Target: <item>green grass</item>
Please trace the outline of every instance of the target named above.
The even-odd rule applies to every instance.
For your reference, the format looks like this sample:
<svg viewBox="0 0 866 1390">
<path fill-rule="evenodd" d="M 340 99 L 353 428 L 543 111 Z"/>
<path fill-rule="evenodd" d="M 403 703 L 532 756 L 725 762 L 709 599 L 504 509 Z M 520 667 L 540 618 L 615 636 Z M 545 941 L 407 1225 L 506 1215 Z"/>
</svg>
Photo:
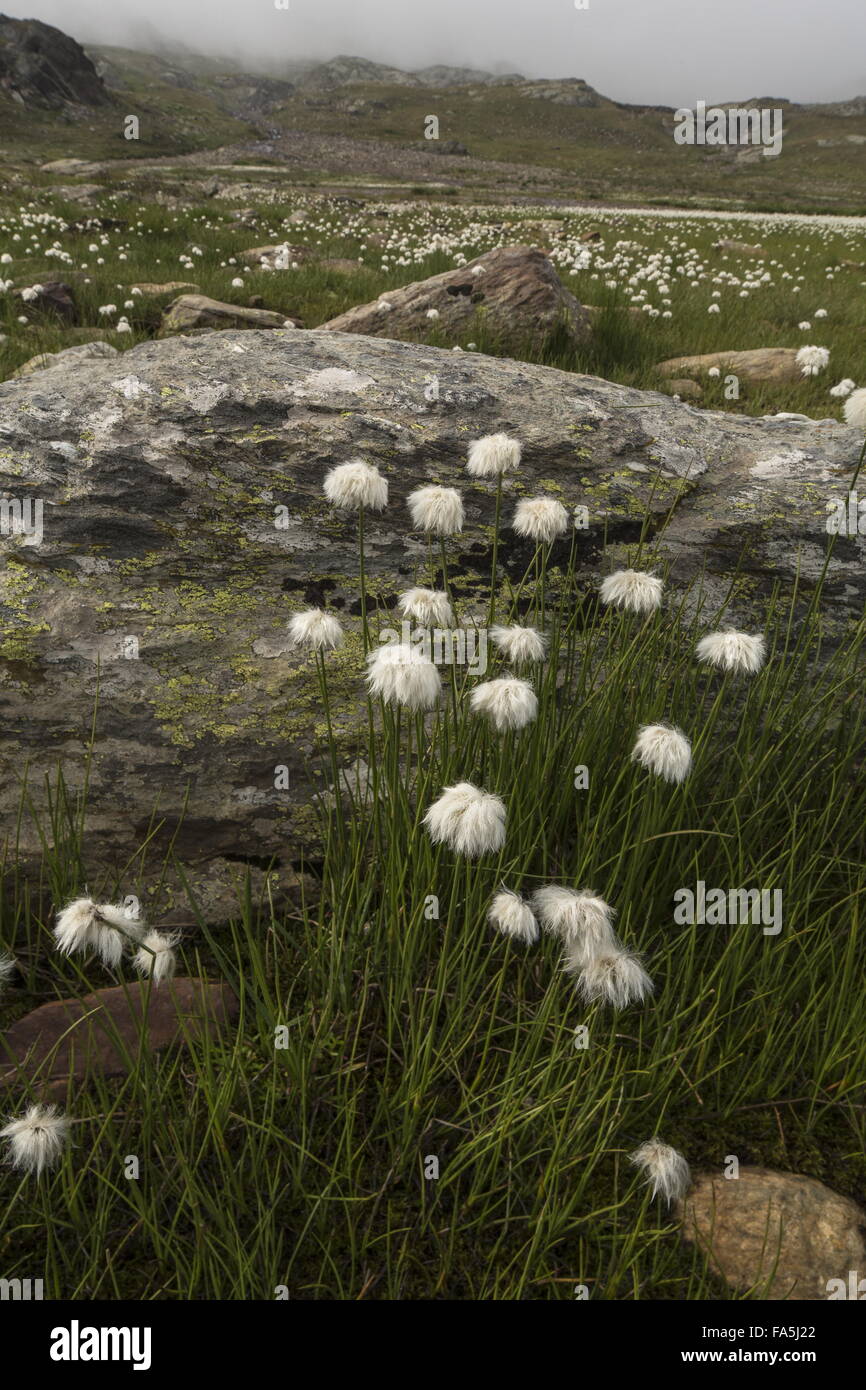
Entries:
<svg viewBox="0 0 866 1390">
<path fill-rule="evenodd" d="M 695 641 L 739 612 L 747 578 L 735 574 L 723 605 L 709 605 L 698 583 L 646 621 L 601 608 L 595 588 L 579 588 L 571 561 L 576 535 L 545 558 L 526 550 L 527 583 L 497 577 L 497 616 L 533 619 L 551 635 L 548 663 L 531 672 L 540 702 L 537 721 L 516 735 L 498 736 L 467 711 L 472 678 L 461 668 L 435 715 L 416 718 L 373 703 L 357 749 L 372 771 L 368 788 L 342 792 L 340 811 L 319 802 L 325 850 L 313 865 L 320 892 L 295 911 L 258 913 L 247 896 L 231 924 L 187 937 L 183 970 L 229 980 L 240 995 L 242 1019 L 234 1036 L 159 1060 L 144 1055 L 126 1083 L 95 1084 L 68 1097 L 76 1142 L 54 1174 L 37 1182 L 6 1171 L 0 1179 L 0 1266 L 5 1277 L 44 1277 L 47 1298 L 271 1299 L 282 1284 L 298 1299 L 572 1299 L 579 1283 L 601 1300 L 732 1298 L 696 1254 L 681 1245 L 672 1215 L 650 1199 L 626 1156 L 657 1132 L 697 1166 L 720 1171 L 727 1157 L 810 1174 L 854 1196 L 866 1180 L 863 1079 L 866 1062 L 862 904 L 866 876 L 860 784 L 866 743 L 862 688 L 866 618 L 832 651 L 826 646 L 822 581 L 773 591 L 761 616 L 770 658 L 756 678 L 720 677 L 695 663 Z M 505 941 L 485 921 L 489 900 L 502 881 L 525 894 L 546 881 L 594 888 L 616 908 L 622 941 L 641 954 L 657 988 L 653 1002 L 621 1012 L 580 1004 L 549 936 L 530 949 Z M 45 835 L 43 894 L 26 889 L 11 852 L 0 939 L 23 965 L 12 1012 L 110 981 L 94 963 L 62 960 L 50 948 L 51 909 L 87 883 L 87 804 L 60 796 Z M 508 819 L 504 850 L 471 864 L 431 844 L 419 820 L 429 803 L 454 780 L 472 780 L 505 799 Z M 777 937 L 758 926 L 676 926 L 672 894 L 700 879 L 713 886 L 782 889 L 785 925 Z M 629 761 L 637 725 L 664 718 L 681 725 L 694 742 L 695 770 L 678 788 L 659 782 Z M 660 567 L 645 526 L 629 557 L 638 568 Z M 316 755 L 326 778 L 333 764 L 325 720 Z M 140 1180 L 124 1178 L 124 1159 L 141 1158 Z M 589 789 L 575 789 L 575 766 L 589 767 Z M 393 615 L 371 612 L 372 637 Z M 23 1086 L 6 1104 L 17 1112 L 26 1101 Z"/>
</svg>

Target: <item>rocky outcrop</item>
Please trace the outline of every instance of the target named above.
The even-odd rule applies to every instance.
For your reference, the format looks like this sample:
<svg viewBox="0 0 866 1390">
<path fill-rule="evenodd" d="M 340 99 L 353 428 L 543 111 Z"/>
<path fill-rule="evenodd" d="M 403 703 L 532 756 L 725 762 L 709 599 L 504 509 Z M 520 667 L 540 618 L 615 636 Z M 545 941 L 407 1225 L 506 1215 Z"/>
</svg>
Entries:
<svg viewBox="0 0 866 1390">
<path fill-rule="evenodd" d="M 330 665 L 337 737 L 346 766 L 358 756 L 362 682 L 356 523 L 326 506 L 321 489 L 327 468 L 357 455 L 376 461 L 389 480 L 391 503 L 367 527 L 370 592 L 388 617 L 427 551 L 409 528 L 406 494 L 433 479 L 461 487 L 467 506 L 467 529 L 454 547 L 454 584 L 464 611 L 477 613 L 490 563 L 491 489 L 464 472 L 468 442 L 501 429 L 522 439 L 525 459 L 507 498 L 552 490 L 567 507 L 587 506 L 589 525 L 576 534 L 576 566 L 589 591 L 604 568 L 623 560 L 647 508 L 657 558 L 670 560 L 673 587 L 700 575 L 710 609 L 725 598 L 735 571 L 744 579 L 733 614 L 741 622 L 775 583 L 807 595 L 826 558 L 826 502 L 845 495 L 863 440 L 856 431 L 832 420 L 762 419 L 698 410 L 664 396 L 520 362 L 338 333 L 272 330 L 224 332 L 141 344 L 112 359 L 66 364 L 0 386 L 0 497 L 42 507 L 42 533 L 0 533 L 0 819 L 16 826 L 23 780 L 42 815 L 61 764 L 68 798 L 90 785 L 85 848 L 90 893 L 143 893 L 170 842 L 179 863 L 290 867 L 317 832 L 310 793 L 325 784 L 319 694 L 313 666 L 289 647 L 287 622 L 300 607 L 321 603 L 340 615 L 350 636 Z M 827 580 L 826 640 L 864 609 L 866 537 L 838 539 Z M 504 528 L 499 559 L 517 583 L 530 562 L 526 543 Z M 19 836 L 24 864 L 37 865 L 42 848 L 28 811 Z M 118 884 L 113 878 L 150 834 L 148 853 Z M 554 549 L 553 564 L 566 564 L 571 538 Z"/>
<path fill-rule="evenodd" d="M 35 372 L 42 371 L 59 366 L 65 366 L 68 370 L 75 364 L 98 358 L 118 357 L 118 350 L 105 342 L 97 340 L 68 347 L 53 353 L 38 354 L 24 362 L 12 375 L 17 378 L 28 376 Z"/>
<path fill-rule="evenodd" d="M 866 1213 L 851 1200 L 837 1194 L 813 1178 L 756 1167 L 741 1167 L 736 1179 L 708 1173 L 698 1174 L 680 1210 L 684 1238 L 700 1247 L 712 1267 L 737 1292 L 753 1291 L 759 1300 L 822 1300 L 863 1296 L 856 1291 L 849 1293 L 849 1272 L 865 1270 L 866 1252 L 863 1236 Z"/>
<path fill-rule="evenodd" d="M 0 15 L 0 91 L 26 106 L 58 107 L 68 103 L 89 106 L 105 105 L 111 100 L 93 64 L 77 42 L 57 28 L 32 19 L 21 20 Z"/>
<path fill-rule="evenodd" d="M 277 312 L 220 302 L 199 294 L 184 294 L 172 302 L 163 313 L 160 328 L 160 336 L 205 329 L 273 329 L 299 326 L 300 320 L 289 319 L 283 314 Z"/>
<path fill-rule="evenodd" d="M 590 318 L 572 294 L 562 284 L 552 264 L 541 251 L 523 245 L 492 250 L 456 270 L 452 270 L 383 294 L 378 300 L 353 308 L 321 326 L 327 330 L 417 341 L 435 333 L 439 340 L 463 346 L 473 337 L 484 336 L 520 356 L 556 330 L 562 328 L 578 343 L 590 334 Z"/>
</svg>

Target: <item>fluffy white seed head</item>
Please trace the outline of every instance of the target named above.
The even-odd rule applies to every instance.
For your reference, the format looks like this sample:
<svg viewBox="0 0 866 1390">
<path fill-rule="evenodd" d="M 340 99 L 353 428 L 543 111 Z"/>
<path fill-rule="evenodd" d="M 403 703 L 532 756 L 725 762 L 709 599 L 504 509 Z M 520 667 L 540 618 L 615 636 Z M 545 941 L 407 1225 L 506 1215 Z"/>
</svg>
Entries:
<svg viewBox="0 0 866 1390">
<path fill-rule="evenodd" d="M 589 890 L 576 890 L 556 885 L 547 885 L 535 891 L 532 901 L 534 909 L 545 931 L 560 938 L 566 946 L 573 966 L 578 966 L 605 952 L 609 953 L 616 949 L 618 944 L 612 925 L 614 910 L 602 899 Z"/>
<path fill-rule="evenodd" d="M 866 433 L 866 388 L 861 388 L 851 393 L 845 402 L 843 412 L 846 423 Z"/>
<path fill-rule="evenodd" d="M 540 544 L 545 543 L 550 544 L 567 531 L 569 522 L 568 514 L 564 506 L 558 500 L 546 498 L 532 498 L 519 501 L 515 510 L 513 528 L 519 535 L 530 538 Z"/>
<path fill-rule="evenodd" d="M 503 888 L 492 900 L 488 913 L 488 921 L 504 935 L 531 945 L 538 939 L 539 933 L 538 923 L 529 904 L 513 891 Z"/>
<path fill-rule="evenodd" d="M 163 934 L 156 931 L 149 931 L 143 938 L 140 946 L 134 957 L 133 963 L 138 973 L 144 977 L 151 976 L 155 984 L 171 978 L 175 974 L 176 964 L 175 948 L 180 938 L 175 934 Z"/>
<path fill-rule="evenodd" d="M 12 956 L 4 954 L 0 956 L 0 990 L 12 978 L 16 971 L 17 967 L 17 962 Z"/>
<path fill-rule="evenodd" d="M 468 455 L 467 470 L 470 475 L 485 478 L 496 477 L 517 469 L 521 458 L 522 448 L 521 443 L 502 432 L 477 439 L 470 446 Z"/>
<path fill-rule="evenodd" d="M 653 983 L 637 956 L 623 949 L 607 950 L 587 960 L 570 948 L 566 952 L 566 970 L 577 975 L 576 986 L 585 1003 L 604 1001 L 616 1009 L 623 1009 L 634 1003 L 641 1003 L 653 993 Z"/>
<path fill-rule="evenodd" d="M 630 1155 L 630 1162 L 642 1171 L 648 1183 L 652 1185 L 652 1197 L 661 1196 L 669 1203 L 684 1196 L 691 1182 L 691 1176 L 688 1162 L 680 1152 L 663 1142 L 657 1135 L 643 1144 Z"/>
<path fill-rule="evenodd" d="M 614 573 L 604 579 L 601 586 L 600 595 L 602 603 L 640 614 L 647 614 L 660 607 L 662 599 L 663 581 L 649 573 L 626 569 Z"/>
<path fill-rule="evenodd" d="M 417 488 L 407 497 L 414 528 L 440 536 L 462 533 L 464 522 L 464 508 L 460 494 L 456 489 L 435 485 Z"/>
<path fill-rule="evenodd" d="M 368 655 L 367 681 L 370 692 L 388 703 L 401 705 L 413 711 L 431 709 L 438 703 L 441 691 L 441 678 L 435 664 L 416 647 L 407 643 L 395 643 L 379 647 Z"/>
<path fill-rule="evenodd" d="M 766 645 L 763 635 L 754 635 L 736 631 L 719 631 L 707 635 L 698 642 L 696 651 L 699 661 L 729 672 L 751 674 L 757 673 L 765 663 Z"/>
<path fill-rule="evenodd" d="M 856 388 L 856 382 L 849 378 L 845 378 L 830 389 L 829 393 L 832 397 L 841 398 L 845 398 L 851 394 Z"/>
<path fill-rule="evenodd" d="M 325 495 L 334 505 L 345 510 L 357 510 L 363 508 L 374 511 L 382 511 L 388 502 L 388 484 L 376 467 L 360 459 L 355 459 L 330 469 L 326 475 L 324 483 Z"/>
<path fill-rule="evenodd" d="M 470 783 L 464 782 L 444 789 L 443 794 L 425 813 L 424 822 L 434 844 L 444 843 L 457 853 L 472 858 L 501 849 L 505 839 L 506 808 L 501 799 L 476 787 Z"/>
<path fill-rule="evenodd" d="M 337 618 L 319 608 L 314 608 L 292 615 L 289 626 L 289 636 L 293 646 L 322 651 L 336 648 L 342 640 L 343 630 Z"/>
<path fill-rule="evenodd" d="M 641 726 L 632 754 L 632 760 L 640 763 L 643 767 L 671 783 L 682 783 L 691 770 L 692 762 L 691 744 L 681 730 L 665 723 Z"/>
<path fill-rule="evenodd" d="M 22 1118 L 10 1121 L 0 1132 L 0 1138 L 7 1140 L 10 1161 L 17 1169 L 39 1176 L 47 1168 L 53 1166 L 60 1157 L 68 1137 L 70 1122 L 68 1118 L 59 1112 L 58 1107 L 35 1104 L 29 1107 Z"/>
<path fill-rule="evenodd" d="M 416 587 L 405 591 L 399 595 L 398 602 L 401 611 L 406 617 L 413 618 L 425 628 L 432 627 L 447 629 L 454 627 L 454 614 L 447 593 L 427 588 Z"/>
<path fill-rule="evenodd" d="M 795 361 L 800 367 L 802 375 L 809 377 L 818 375 L 828 365 L 830 354 L 828 349 L 819 346 L 807 345 L 798 350 Z"/>
<path fill-rule="evenodd" d="M 68 955 L 78 952 L 94 952 L 109 967 L 116 968 L 121 960 L 124 948 L 130 938 L 139 940 L 145 931 L 144 923 L 127 912 L 121 905 L 97 904 L 90 898 L 81 898 L 71 902 L 58 914 L 54 929 L 55 941 L 61 953 Z"/>
<path fill-rule="evenodd" d="M 503 677 L 480 684 L 473 689 L 470 695 L 470 707 L 473 713 L 486 716 L 497 730 L 501 732 L 523 728 L 537 717 L 538 700 L 529 682 L 515 677 Z"/>
<path fill-rule="evenodd" d="M 544 657 L 546 644 L 545 636 L 532 627 L 516 625 L 508 626 L 495 626 L 490 629 L 490 637 L 509 662 L 516 664 L 541 661 Z"/>
</svg>

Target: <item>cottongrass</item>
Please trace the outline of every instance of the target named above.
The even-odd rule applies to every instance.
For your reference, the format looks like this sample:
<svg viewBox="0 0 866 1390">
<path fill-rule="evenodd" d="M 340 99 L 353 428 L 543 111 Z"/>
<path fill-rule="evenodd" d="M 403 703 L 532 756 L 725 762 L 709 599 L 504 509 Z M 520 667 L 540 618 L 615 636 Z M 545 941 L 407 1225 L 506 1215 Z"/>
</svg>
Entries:
<svg viewBox="0 0 866 1390">
<path fill-rule="evenodd" d="M 698 642 L 696 652 L 700 661 L 722 670 L 735 673 L 756 674 L 764 664 L 766 654 L 766 643 L 763 635 L 754 635 L 731 630 L 710 633 Z"/>
<path fill-rule="evenodd" d="M 516 893 L 503 887 L 501 891 L 494 896 L 488 911 L 488 921 L 504 935 L 529 945 L 534 944 L 539 936 L 539 925 L 529 904 Z"/>
<path fill-rule="evenodd" d="M 388 499 L 388 485 L 375 466 L 360 459 L 354 459 L 328 470 L 324 482 L 324 492 L 329 501 L 343 510 L 356 510 L 363 508 L 374 511 L 381 511 L 386 507 Z"/>
<path fill-rule="evenodd" d="M 848 378 L 844 378 L 835 386 L 830 389 L 829 393 L 832 397 L 839 398 L 844 398 L 850 395 L 856 388 L 856 382 Z"/>
<path fill-rule="evenodd" d="M 335 649 L 343 639 L 343 629 L 338 619 L 320 608 L 314 608 L 292 615 L 289 626 L 289 634 L 292 645 L 318 651 Z"/>
<path fill-rule="evenodd" d="M 437 485 L 430 485 L 414 490 L 407 498 L 414 528 L 442 537 L 462 533 L 464 522 L 464 506 L 459 492 L 455 489 Z"/>
<path fill-rule="evenodd" d="M 36 1104 L 29 1106 L 22 1118 L 10 1121 L 0 1132 L 0 1138 L 6 1140 L 9 1148 L 9 1159 L 13 1166 L 37 1177 L 59 1160 L 68 1138 L 70 1120 L 60 1112 L 57 1106 L 44 1106 Z"/>
<path fill-rule="evenodd" d="M 467 466 L 467 471 L 470 475 L 483 478 L 501 477 L 507 472 L 516 470 L 520 464 L 522 449 L 520 442 L 503 433 L 496 433 L 473 441 L 469 448 Z"/>
<path fill-rule="evenodd" d="M 866 433 L 866 388 L 861 388 L 850 394 L 844 404 L 843 412 L 846 423 Z"/>
<path fill-rule="evenodd" d="M 546 885 L 536 890 L 532 898 L 533 908 L 545 931 L 560 938 L 573 954 L 573 962 L 588 962 L 603 952 L 616 949 L 618 944 L 612 925 L 614 911 L 605 901 L 590 890 L 576 890 L 557 885 Z"/>
<path fill-rule="evenodd" d="M 623 1009 L 634 1003 L 642 1003 L 654 993 L 654 985 L 637 956 L 623 949 L 602 952 L 588 959 L 583 952 L 567 947 L 565 967 L 568 973 L 577 974 L 576 987 L 584 1002 L 588 1004 L 598 1001 L 606 1002 L 616 1009 Z"/>
<path fill-rule="evenodd" d="M 516 624 L 508 626 L 495 626 L 490 629 L 490 638 L 510 663 L 518 664 L 543 661 L 547 640 L 545 636 L 533 627 Z"/>
<path fill-rule="evenodd" d="M 691 1182 L 690 1168 L 684 1156 L 674 1148 L 664 1143 L 657 1135 L 639 1146 L 629 1157 L 631 1163 L 642 1171 L 648 1184 L 652 1184 L 652 1199 L 661 1196 L 669 1203 L 684 1196 Z"/>
<path fill-rule="evenodd" d="M 414 587 L 400 594 L 398 600 L 399 607 L 404 616 L 413 618 L 424 627 L 453 628 L 455 619 L 447 593 L 428 588 Z"/>
<path fill-rule="evenodd" d="M 616 572 L 605 578 L 601 585 L 600 596 L 602 603 L 639 614 L 648 614 L 659 608 L 662 600 L 663 581 L 650 573 L 628 569 Z"/>
<path fill-rule="evenodd" d="M 506 809 L 502 799 L 467 782 L 463 782 L 445 788 L 440 798 L 429 807 L 423 819 L 434 844 L 444 843 L 457 853 L 471 859 L 500 850 L 505 842 Z"/>
<path fill-rule="evenodd" d="M 90 951 L 98 955 L 107 967 L 116 968 L 120 963 L 127 940 L 140 941 L 145 929 L 144 924 L 129 914 L 122 906 L 109 904 L 97 905 L 90 897 L 72 900 L 58 915 L 54 929 L 55 942 L 61 953 L 68 956 L 74 953 Z"/>
<path fill-rule="evenodd" d="M 175 949 L 180 937 L 175 934 L 164 934 L 152 930 L 144 936 L 140 946 L 133 959 L 133 964 L 140 975 L 152 978 L 156 985 L 173 977 L 176 967 L 176 958 Z"/>
<path fill-rule="evenodd" d="M 639 730 L 631 758 L 656 775 L 671 783 L 682 783 L 688 775 L 692 766 L 691 744 L 683 732 L 674 726 L 663 724 L 643 725 Z"/>
<path fill-rule="evenodd" d="M 558 500 L 546 498 L 532 498 L 519 501 L 515 510 L 513 528 L 517 534 L 534 540 L 540 544 L 550 544 L 567 531 L 569 522 L 568 512 Z"/>
<path fill-rule="evenodd" d="M 802 375 L 807 377 L 816 376 L 828 366 L 830 354 L 828 349 L 819 346 L 807 345 L 799 349 L 795 357 L 796 364 L 800 366 Z"/>
<path fill-rule="evenodd" d="M 394 643 L 377 648 L 367 656 L 367 681 L 370 692 L 388 703 L 403 706 L 414 712 L 431 709 L 438 703 L 441 692 L 441 677 L 435 664 L 416 647 L 407 643 Z"/>
<path fill-rule="evenodd" d="M 486 716 L 499 732 L 521 729 L 537 718 L 538 700 L 532 687 L 527 681 L 513 677 L 502 677 L 480 684 L 473 689 L 470 695 L 470 707 L 473 713 Z"/>
</svg>

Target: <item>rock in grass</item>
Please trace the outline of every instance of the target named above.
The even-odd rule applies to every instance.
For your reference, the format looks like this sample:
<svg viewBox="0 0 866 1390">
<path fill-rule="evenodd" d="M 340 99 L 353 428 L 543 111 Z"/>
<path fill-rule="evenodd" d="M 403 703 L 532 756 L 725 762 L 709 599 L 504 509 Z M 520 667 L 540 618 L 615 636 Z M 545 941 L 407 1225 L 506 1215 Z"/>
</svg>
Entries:
<svg viewBox="0 0 866 1390">
<path fill-rule="evenodd" d="M 238 1001 L 228 985 L 195 978 L 180 978 L 149 988 L 143 980 L 96 991 L 79 999 L 72 998 L 45 1004 L 15 1022 L 0 1039 L 0 1088 L 21 1087 L 26 1079 L 43 1095 L 55 1098 L 66 1094 L 69 1079 L 82 1084 L 98 1075 L 105 1078 L 126 1074 L 135 1067 L 143 1037 L 146 1049 L 151 1052 L 207 1034 L 214 1038 L 226 1032 L 238 1017 Z"/>
<path fill-rule="evenodd" d="M 706 377 L 710 368 L 717 367 L 723 375 L 735 374 L 743 381 L 759 384 L 786 384 L 803 383 L 802 369 L 796 362 L 797 348 L 769 348 L 738 351 L 724 351 L 698 355 L 677 357 L 661 362 L 657 368 L 661 376 L 668 378 Z"/>
<path fill-rule="evenodd" d="M 771 1300 L 826 1300 L 835 1287 L 829 1281 L 841 1280 L 847 1289 L 849 1270 L 866 1272 L 866 1248 L 863 1237 L 866 1214 L 854 1201 L 837 1194 L 814 1178 L 757 1167 L 741 1167 L 737 1178 L 726 1179 L 718 1173 L 696 1173 L 691 1190 L 679 1206 L 683 1238 L 704 1251 L 712 1268 L 736 1291 L 755 1290 L 759 1298 Z"/>
<path fill-rule="evenodd" d="M 412 340 L 428 338 L 431 332 L 448 343 L 463 345 L 480 330 L 482 319 L 485 333 L 503 348 L 511 347 L 516 355 L 560 329 L 574 342 L 585 340 L 591 331 L 590 317 L 562 283 L 551 262 L 541 251 L 525 246 L 498 248 L 474 259 L 468 265 L 382 294 L 376 301 L 351 309 L 321 326 L 330 331 Z M 430 319 L 431 310 L 437 317 Z"/>
<path fill-rule="evenodd" d="M 99 358 L 118 357 L 118 350 L 109 344 L 101 341 L 94 341 L 61 349 L 53 353 L 41 353 L 29 359 L 12 374 L 15 378 L 26 377 L 34 373 L 57 367 L 72 368 L 77 364 Z"/>
<path fill-rule="evenodd" d="M 299 319 L 287 319 L 286 315 L 277 312 L 220 302 L 201 295 L 185 295 L 173 301 L 163 313 L 160 333 L 161 337 L 198 329 L 277 329 L 287 327 L 301 327 Z"/>
</svg>

